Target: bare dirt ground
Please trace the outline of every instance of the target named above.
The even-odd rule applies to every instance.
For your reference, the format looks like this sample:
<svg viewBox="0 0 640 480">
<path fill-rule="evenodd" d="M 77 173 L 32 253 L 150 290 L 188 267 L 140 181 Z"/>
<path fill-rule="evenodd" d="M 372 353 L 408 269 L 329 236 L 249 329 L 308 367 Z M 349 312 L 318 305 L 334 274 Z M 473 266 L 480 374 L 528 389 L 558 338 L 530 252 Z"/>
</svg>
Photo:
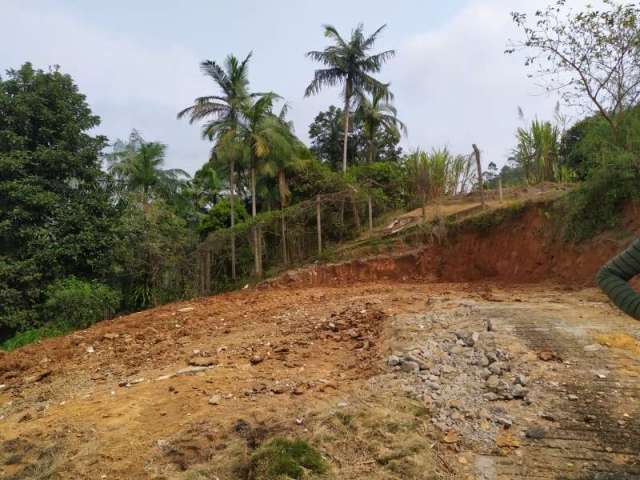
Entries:
<svg viewBox="0 0 640 480">
<path fill-rule="evenodd" d="M 470 283 L 432 284 L 388 281 L 333 287 L 255 289 L 167 306 L 106 322 L 64 338 L 52 339 L 0 357 L 0 479 L 242 479 L 243 465 L 255 447 L 273 436 L 302 437 L 320 450 L 331 465 L 331 478 L 411 479 L 448 478 L 491 479 L 528 478 L 609 479 L 640 478 L 640 325 L 616 312 L 595 289 L 573 290 L 552 285 L 517 287 Z"/>
</svg>

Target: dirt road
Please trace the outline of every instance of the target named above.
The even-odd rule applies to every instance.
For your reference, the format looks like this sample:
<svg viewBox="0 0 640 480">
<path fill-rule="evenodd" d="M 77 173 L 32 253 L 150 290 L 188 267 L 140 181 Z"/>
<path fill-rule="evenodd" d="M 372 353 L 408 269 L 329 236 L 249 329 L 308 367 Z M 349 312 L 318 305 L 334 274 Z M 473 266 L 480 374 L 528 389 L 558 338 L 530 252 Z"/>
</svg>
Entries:
<svg viewBox="0 0 640 480">
<path fill-rule="evenodd" d="M 640 325 L 618 314 L 596 290 L 569 291 L 552 286 L 505 287 L 470 284 L 434 284 L 380 283 L 337 288 L 327 287 L 251 290 L 164 307 L 99 324 L 85 331 L 0 356 L 0 460 L 0 478 L 155 479 L 241 478 L 242 464 L 258 444 L 274 436 L 303 437 L 322 451 L 331 466 L 333 478 L 467 478 L 490 479 L 525 478 L 640 478 Z"/>
</svg>

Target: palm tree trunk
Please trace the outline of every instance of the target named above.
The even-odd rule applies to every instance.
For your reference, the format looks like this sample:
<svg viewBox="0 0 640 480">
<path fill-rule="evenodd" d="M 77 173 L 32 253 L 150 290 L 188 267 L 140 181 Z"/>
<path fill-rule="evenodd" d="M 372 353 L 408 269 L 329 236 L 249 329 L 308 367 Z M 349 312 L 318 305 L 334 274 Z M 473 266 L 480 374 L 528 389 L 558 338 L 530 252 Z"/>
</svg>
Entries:
<svg viewBox="0 0 640 480">
<path fill-rule="evenodd" d="M 344 133 L 343 156 L 343 173 L 346 174 L 347 168 L 348 139 L 349 129 L 349 114 L 351 91 L 351 82 L 348 78 L 345 90 L 344 120 Z"/>
<path fill-rule="evenodd" d="M 234 160 L 231 160 L 230 167 L 230 199 L 231 203 L 230 207 L 231 219 L 231 268 L 232 280 L 236 280 L 236 254 L 235 233 L 233 230 L 235 226 L 235 203 L 234 166 Z"/>
<path fill-rule="evenodd" d="M 253 228 L 254 254 L 255 273 L 257 277 L 262 277 L 262 267 L 261 248 L 257 223 L 256 225 L 254 222 Z M 256 171 L 255 167 L 251 167 L 251 178 L 252 200 L 252 217 L 255 223 L 257 214 L 256 203 Z"/>
<path fill-rule="evenodd" d="M 286 189 L 286 180 L 284 170 L 281 170 L 278 174 L 278 183 L 280 196 L 281 216 L 281 225 L 282 243 L 282 247 L 283 261 L 284 265 L 288 265 L 287 239 L 286 238 L 286 221 L 285 210 L 287 202 L 285 193 Z"/>
</svg>

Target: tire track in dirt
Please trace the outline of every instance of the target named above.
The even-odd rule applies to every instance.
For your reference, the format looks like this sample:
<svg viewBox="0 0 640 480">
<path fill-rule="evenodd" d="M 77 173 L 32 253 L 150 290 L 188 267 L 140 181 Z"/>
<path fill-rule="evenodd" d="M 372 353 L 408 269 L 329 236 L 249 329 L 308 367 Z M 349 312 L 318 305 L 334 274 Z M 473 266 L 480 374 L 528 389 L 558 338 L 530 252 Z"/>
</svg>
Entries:
<svg viewBox="0 0 640 480">
<path fill-rule="evenodd" d="M 528 478 L 601 479 L 625 479 L 640 478 L 640 432 L 639 413 L 640 381 L 638 377 L 624 377 L 619 372 L 618 365 L 631 362 L 640 367 L 640 359 L 631 357 L 620 351 L 598 347 L 588 330 L 598 326 L 580 319 L 586 312 L 571 312 L 565 306 L 541 305 L 503 304 L 483 310 L 485 314 L 493 314 L 500 317 L 499 326 L 509 330 L 531 350 L 544 358 L 553 357 L 557 363 L 548 381 L 543 384 L 542 403 L 550 405 L 544 415 L 554 419 L 543 438 L 536 440 L 526 439 L 521 448 L 521 456 L 517 460 L 510 457 L 497 459 L 495 479 Z M 540 315 L 531 314 L 537 310 L 543 310 Z"/>
</svg>

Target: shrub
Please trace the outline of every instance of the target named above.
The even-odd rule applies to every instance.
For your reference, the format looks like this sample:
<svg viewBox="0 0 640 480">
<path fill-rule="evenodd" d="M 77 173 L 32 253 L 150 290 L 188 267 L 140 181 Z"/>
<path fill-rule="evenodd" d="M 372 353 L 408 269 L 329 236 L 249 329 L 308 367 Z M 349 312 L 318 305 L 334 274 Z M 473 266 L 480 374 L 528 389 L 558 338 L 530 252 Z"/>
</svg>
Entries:
<svg viewBox="0 0 640 480">
<path fill-rule="evenodd" d="M 248 480 L 261 480 L 300 479 L 304 478 L 305 470 L 315 474 L 322 474 L 326 472 L 327 468 L 326 464 L 319 452 L 302 440 L 290 440 L 277 438 L 260 447 L 251 457 L 248 476 Z"/>
<path fill-rule="evenodd" d="M 199 232 L 204 236 L 209 233 L 216 230 L 230 227 L 231 206 L 231 202 L 229 198 L 224 198 L 219 201 L 208 211 L 206 216 L 202 221 L 198 228 Z M 243 202 L 237 198 L 234 200 L 235 208 L 235 220 L 236 224 L 244 222 L 250 218 Z"/>
<path fill-rule="evenodd" d="M 11 351 L 16 349 L 43 339 L 65 335 L 69 332 L 69 328 L 57 325 L 49 325 L 38 328 L 31 329 L 21 332 L 6 340 L 0 345 L 0 348 L 7 351 Z"/>
<path fill-rule="evenodd" d="M 372 195 L 377 204 L 377 208 L 399 208 L 406 204 L 408 196 L 406 185 L 406 179 L 402 168 L 398 163 L 384 162 L 376 162 L 369 164 L 361 165 L 351 168 L 349 172 L 357 184 L 372 190 Z"/>
<path fill-rule="evenodd" d="M 52 283 L 46 290 L 46 300 L 43 307 L 43 317 L 58 328 L 85 328 L 98 321 L 111 317 L 119 306 L 121 301 L 120 295 L 116 291 L 105 285 L 98 282 L 90 282 L 73 277 L 69 277 Z"/>
<path fill-rule="evenodd" d="M 618 154 L 606 163 L 593 170 L 588 180 L 577 189 L 569 194 L 561 205 L 559 215 L 564 225 L 564 235 L 565 239 L 578 242 L 592 237 L 601 232 L 615 227 L 618 223 L 622 208 L 626 202 L 640 198 L 640 168 L 634 157 L 629 154 Z"/>
</svg>

